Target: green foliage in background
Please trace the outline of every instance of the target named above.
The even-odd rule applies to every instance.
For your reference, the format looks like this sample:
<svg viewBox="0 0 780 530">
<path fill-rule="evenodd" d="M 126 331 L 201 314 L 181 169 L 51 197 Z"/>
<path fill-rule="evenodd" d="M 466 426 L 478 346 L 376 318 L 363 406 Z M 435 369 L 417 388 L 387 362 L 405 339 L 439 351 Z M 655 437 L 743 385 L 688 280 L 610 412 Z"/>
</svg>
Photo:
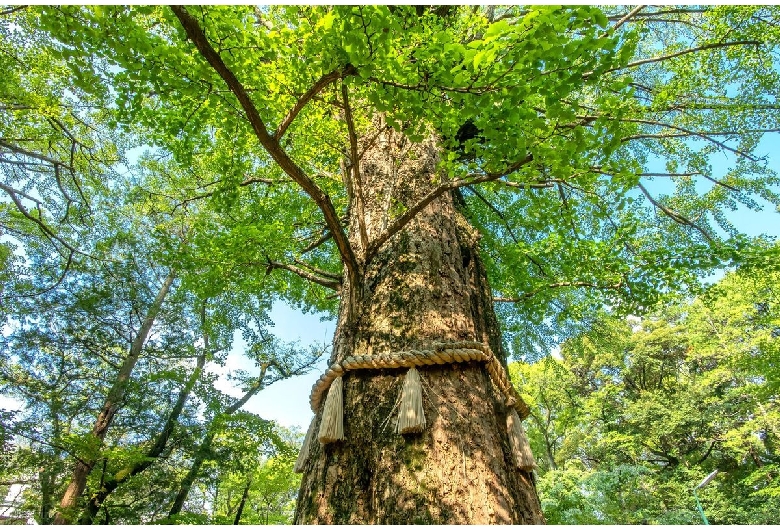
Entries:
<svg viewBox="0 0 780 530">
<path fill-rule="evenodd" d="M 780 441 L 780 351 L 777 346 L 780 335 L 780 275 L 743 269 L 728 275 L 691 302 L 679 301 L 641 319 L 622 319 L 601 313 L 591 330 L 564 343 L 559 358 L 550 357 L 531 365 L 512 365 L 513 374 L 533 411 L 527 427 L 539 468 L 539 489 L 545 515 L 551 524 L 696 524 L 700 521 L 691 489 L 716 468 L 720 472 L 713 481 L 698 492 L 710 524 L 774 524 L 780 511 L 780 453 L 777 446 Z"/>
</svg>

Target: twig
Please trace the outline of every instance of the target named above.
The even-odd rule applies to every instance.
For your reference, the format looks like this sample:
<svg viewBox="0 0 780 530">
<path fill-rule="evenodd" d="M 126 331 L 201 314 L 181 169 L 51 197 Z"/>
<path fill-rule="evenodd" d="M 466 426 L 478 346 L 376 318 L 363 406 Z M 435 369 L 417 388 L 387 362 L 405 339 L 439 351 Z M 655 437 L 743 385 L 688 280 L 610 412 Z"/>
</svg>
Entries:
<svg viewBox="0 0 780 530">
<path fill-rule="evenodd" d="M 650 195 L 648 191 L 641 183 L 637 183 L 637 185 L 648 200 L 657 208 L 673 220 L 679 224 L 692 227 L 698 231 L 709 241 L 713 241 L 712 237 L 703 229 L 682 215 L 670 209 L 657 201 Z"/>
</svg>

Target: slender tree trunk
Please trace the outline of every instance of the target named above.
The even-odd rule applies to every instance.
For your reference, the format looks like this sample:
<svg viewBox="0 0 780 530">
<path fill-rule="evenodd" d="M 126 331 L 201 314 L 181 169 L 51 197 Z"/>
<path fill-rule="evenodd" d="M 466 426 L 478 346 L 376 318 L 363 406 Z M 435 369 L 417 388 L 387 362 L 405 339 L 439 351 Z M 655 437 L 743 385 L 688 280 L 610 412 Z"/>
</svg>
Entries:
<svg viewBox="0 0 780 530">
<path fill-rule="evenodd" d="M 48 470 L 43 469 L 39 473 L 39 478 L 41 494 L 40 524 L 45 525 L 50 524 L 52 519 L 50 513 L 53 506 L 54 499 L 52 498 L 53 492 L 53 486 L 52 473 Z"/>
<path fill-rule="evenodd" d="M 180 488 L 169 512 L 168 517 L 171 517 L 181 512 L 182 508 L 197 477 L 203 464 L 208 457 L 211 451 L 211 444 L 213 441 L 214 433 L 209 426 L 208 431 L 206 435 L 195 453 L 192 465 L 182 482 Z M 229 415 L 234 413 L 240 409 L 247 401 L 264 387 L 263 381 L 269 365 L 266 363 L 261 365 L 261 370 L 257 381 L 242 397 L 220 414 L 223 415 Z"/>
<path fill-rule="evenodd" d="M 394 433 L 395 406 L 406 369 L 356 370 L 344 375 L 344 441 L 323 446 L 314 438 L 299 494 L 294 522 L 301 524 L 379 524 L 424 523 L 445 524 L 544 523 L 531 474 L 516 470 L 506 429 L 507 408 L 482 363 L 472 362 L 420 368 L 427 426 L 421 434 L 401 435 Z M 429 347 L 432 342 L 469 340 L 486 343 L 501 360 L 505 357 L 486 273 L 478 248 L 478 235 L 461 212 L 463 203 L 457 192 L 437 198 L 399 233 L 395 234 L 366 266 L 358 286 L 345 282 L 334 344 L 332 362 L 353 354 L 359 355 Z M 436 172 L 437 149 L 433 141 L 412 145 L 402 136 L 386 129 L 373 146 L 367 147 L 361 162 L 361 175 L 351 174 L 353 200 L 362 191 L 363 220 L 357 218 L 359 208 L 350 207 L 350 238 L 354 248 L 361 249 L 360 221 L 364 221 L 367 238 L 371 242 L 398 213 L 400 204 L 409 207 L 439 182 Z M 318 430 L 322 408 L 314 420 Z"/>
<path fill-rule="evenodd" d="M 100 490 L 91 496 L 86 509 L 79 520 L 79 524 L 91 524 L 105 499 L 118 487 L 130 478 L 142 472 L 152 465 L 155 459 L 162 454 L 177 423 L 178 419 L 195 384 L 200 377 L 206 361 L 206 350 L 197 359 L 196 368 L 180 392 L 177 401 L 169 414 L 165 424 L 155 440 L 153 445 L 146 454 L 144 460 L 137 462 L 132 465 L 121 470 L 102 484 Z"/>
<path fill-rule="evenodd" d="M 196 450 L 192 464 L 187 474 L 182 481 L 179 489 L 169 512 L 168 517 L 174 516 L 180 513 L 203 464 L 206 460 L 211 450 L 211 445 L 214 436 L 214 432 L 209 432 L 204 438 Z"/>
<path fill-rule="evenodd" d="M 252 483 L 251 477 L 247 482 L 242 494 L 242 496 L 232 525 L 238 525 L 242 516 L 245 505 L 249 495 L 250 488 Z"/>
<path fill-rule="evenodd" d="M 174 276 L 171 272 L 165 280 L 149 310 L 137 334 L 110 390 L 92 429 L 92 436 L 102 443 L 116 413 L 122 402 L 126 388 L 150 331 L 174 280 Z M 54 520 L 54 524 L 69 524 L 74 515 L 73 511 L 86 486 L 87 478 L 96 462 L 94 458 L 86 460 L 79 460 L 74 469 L 72 477 L 61 500 L 57 515 Z"/>
</svg>

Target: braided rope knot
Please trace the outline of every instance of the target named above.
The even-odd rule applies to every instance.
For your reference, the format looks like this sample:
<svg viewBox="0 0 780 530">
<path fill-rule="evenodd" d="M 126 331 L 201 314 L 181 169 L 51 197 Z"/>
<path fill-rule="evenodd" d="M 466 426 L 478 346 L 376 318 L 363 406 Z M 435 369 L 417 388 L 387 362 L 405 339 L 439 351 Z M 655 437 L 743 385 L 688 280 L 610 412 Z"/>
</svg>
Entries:
<svg viewBox="0 0 780 530">
<path fill-rule="evenodd" d="M 506 404 L 516 410 L 521 420 L 529 416 L 530 410 L 512 385 L 503 367 L 487 345 L 473 341 L 459 341 L 455 342 L 439 342 L 431 344 L 431 349 L 414 349 L 370 355 L 352 355 L 330 365 L 313 386 L 310 396 L 311 409 L 316 414 L 324 396 L 334 380 L 349 371 L 364 369 L 407 368 L 414 368 L 421 366 L 442 365 L 474 361 L 486 363 L 487 370 L 493 383 L 504 395 Z"/>
</svg>

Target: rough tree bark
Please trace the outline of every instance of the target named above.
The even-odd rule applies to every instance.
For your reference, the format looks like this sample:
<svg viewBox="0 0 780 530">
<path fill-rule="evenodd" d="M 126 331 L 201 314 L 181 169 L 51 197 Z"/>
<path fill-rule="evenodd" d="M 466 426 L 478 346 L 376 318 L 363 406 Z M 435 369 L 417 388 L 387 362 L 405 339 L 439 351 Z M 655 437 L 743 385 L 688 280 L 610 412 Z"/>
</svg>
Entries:
<svg viewBox="0 0 780 530">
<path fill-rule="evenodd" d="M 344 234 L 339 216 L 328 194 L 290 158 L 279 142 L 284 127 L 272 136 L 247 90 L 210 43 L 196 18 L 180 5 L 171 7 L 190 39 L 236 97 L 261 145 L 277 164 L 319 207 L 344 265 L 340 312 L 331 360 L 338 361 L 349 355 L 429 346 L 434 341 L 475 340 L 487 343 L 499 358 L 505 358 L 485 270 L 479 257 L 478 236 L 457 208 L 457 193 L 427 193 L 458 187 L 453 183 L 443 184 L 436 172 L 437 148 L 433 140 L 414 145 L 384 127 L 380 136 L 369 133 L 359 146 L 348 100 L 348 89 L 342 86 L 344 117 L 349 130 L 351 168 L 343 175 L 350 198 L 348 238 Z M 401 383 L 400 370 L 357 371 L 344 375 L 345 432 L 347 439 L 324 448 L 314 439 L 303 477 L 295 518 L 297 523 L 544 523 L 531 474 L 519 472 L 514 465 L 506 429 L 507 408 L 493 386 L 483 364 L 470 363 L 420 369 L 427 393 L 426 409 L 430 426 L 421 435 L 398 436 L 391 432 L 393 407 Z M 324 86 L 318 83 L 298 101 L 303 105 Z M 530 155 L 507 166 L 508 173 L 531 161 Z M 502 174 L 487 174 L 468 183 L 498 179 Z M 315 430 L 321 421 L 321 408 L 315 419 Z M 301 108 L 291 110 L 291 121 Z"/>
<path fill-rule="evenodd" d="M 544 523 L 531 473 L 519 472 L 514 465 L 506 428 L 507 408 L 482 363 L 421 367 L 427 428 L 420 434 L 402 436 L 394 433 L 395 410 L 405 369 L 358 370 L 344 375 L 344 441 L 323 446 L 314 438 L 298 498 L 294 522 L 306 524 L 361 524 L 430 523 L 441 524 Z M 449 192 L 432 202 L 363 265 L 363 273 L 357 286 L 345 279 L 331 362 L 352 354 L 367 354 L 427 347 L 435 341 L 479 341 L 487 344 L 499 358 L 505 359 L 486 272 L 479 255 L 478 235 L 461 212 L 462 201 L 458 192 Z M 404 136 L 385 129 L 374 145 L 361 141 L 364 156 L 349 168 L 348 188 L 352 196 L 349 219 L 350 241 L 357 254 L 365 257 L 366 241 L 373 241 L 403 209 L 410 206 L 441 182 L 435 170 L 438 152 L 434 140 L 412 145 Z M 318 430 L 323 406 L 313 421 Z"/>
</svg>

